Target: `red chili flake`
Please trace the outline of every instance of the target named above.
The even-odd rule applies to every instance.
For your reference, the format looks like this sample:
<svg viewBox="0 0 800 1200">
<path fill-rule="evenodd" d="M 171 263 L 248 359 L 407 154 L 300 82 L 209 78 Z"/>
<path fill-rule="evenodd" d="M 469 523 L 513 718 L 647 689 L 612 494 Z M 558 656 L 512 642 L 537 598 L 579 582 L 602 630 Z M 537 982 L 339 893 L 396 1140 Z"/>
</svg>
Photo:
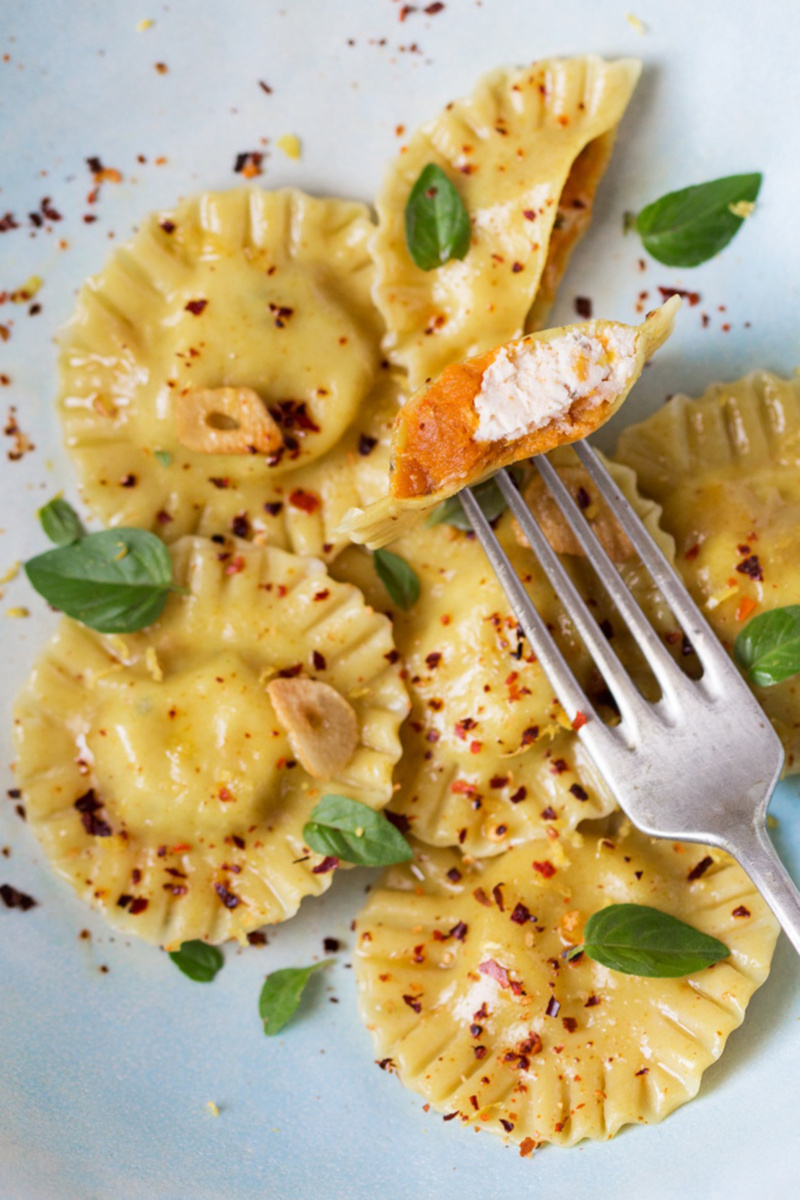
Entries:
<svg viewBox="0 0 800 1200">
<path fill-rule="evenodd" d="M 147 898 L 139 897 L 129 897 L 129 903 L 127 906 L 128 910 L 131 915 L 138 915 L 145 911 L 149 905 L 149 901 Z"/>
<path fill-rule="evenodd" d="M 457 868 L 453 867 L 447 871 L 447 877 L 451 882 L 456 883 L 460 881 L 462 877 L 462 873 Z M 387 814 L 391 819 L 391 814 Z"/>
<path fill-rule="evenodd" d="M 476 740 L 470 742 L 469 750 L 471 754 L 476 754 L 480 753 L 483 747 L 483 742 Z"/>
<path fill-rule="evenodd" d="M 278 671 L 278 676 L 282 678 L 295 678 L 301 674 L 303 670 L 303 663 L 298 663 L 282 669 Z"/>
<path fill-rule="evenodd" d="M 494 959 L 488 959 L 478 965 L 479 972 L 494 979 L 504 988 L 511 987 L 512 983 L 507 970 L 503 967 Z"/>
<path fill-rule="evenodd" d="M 750 911 L 743 904 L 732 910 L 732 916 L 739 918 L 749 918 L 751 915 Z"/>
<path fill-rule="evenodd" d="M 456 780 L 451 786 L 451 792 L 457 794 L 475 795 L 477 791 L 476 786 L 464 780 Z"/>
<path fill-rule="evenodd" d="M 234 536 L 242 538 L 247 538 L 251 531 L 251 526 L 246 512 L 241 512 L 233 517 L 231 523 L 231 529 Z"/>
<path fill-rule="evenodd" d="M 312 660 L 314 668 L 319 671 L 326 669 L 326 659 L 319 651 L 315 650 L 312 653 Z"/>
<path fill-rule="evenodd" d="M 542 820 L 549 821 L 556 820 L 558 815 L 556 811 L 551 806 L 547 806 L 540 814 Z"/>
<path fill-rule="evenodd" d="M 585 789 L 579 783 L 573 783 L 569 789 L 570 793 L 578 800 L 584 802 L 588 800 L 589 796 Z"/>
<path fill-rule="evenodd" d="M 339 865 L 339 859 L 335 856 L 326 856 L 319 864 L 312 868 L 312 873 L 317 874 L 324 874 L 335 870 Z"/>
<path fill-rule="evenodd" d="M 700 878 L 708 869 L 713 864 L 713 860 L 711 856 L 705 856 L 688 872 L 687 877 L 688 881 L 694 881 Z"/>
<path fill-rule="evenodd" d="M 261 167 L 263 159 L 263 152 L 257 151 L 240 152 L 236 156 L 234 166 L 234 173 L 241 173 L 247 178 L 251 178 L 261 174 Z"/>
<path fill-rule="evenodd" d="M 111 826 L 102 818 L 97 816 L 98 811 L 102 809 L 102 804 L 97 798 L 94 790 L 90 789 L 74 802 L 74 807 L 81 815 L 82 824 L 89 835 L 99 837 L 107 837 L 112 835 Z"/>
<path fill-rule="evenodd" d="M 267 935 L 261 931 L 252 931 L 247 934 L 248 944 L 256 946 L 263 946 L 268 944 Z"/>
<path fill-rule="evenodd" d="M 171 523 L 174 519 L 169 513 L 161 509 L 156 515 L 156 518 L 159 524 L 164 525 Z"/>
<path fill-rule="evenodd" d="M 579 296 L 575 298 L 574 304 L 576 313 L 583 319 L 588 320 L 592 318 L 593 307 L 591 299 L 584 296 Z"/>
<path fill-rule="evenodd" d="M 120 486 L 124 488 L 130 488 L 135 486 L 137 482 L 137 477 L 133 474 L 128 474 L 120 479 Z"/>
<path fill-rule="evenodd" d="M 305 491 L 298 488 L 292 491 L 289 497 L 289 503 L 293 506 L 309 514 L 314 513 L 320 506 L 320 498 L 314 493 Z"/>
<path fill-rule="evenodd" d="M 634 1074 L 637 1076 L 643 1076 L 650 1072 L 648 1067 L 643 1067 Z"/>
<path fill-rule="evenodd" d="M 481 1060 L 486 1056 L 487 1052 L 487 1048 L 483 1045 L 480 1044 L 473 1047 L 473 1051 L 476 1059 Z"/>
<path fill-rule="evenodd" d="M 553 996 L 551 996 L 546 1007 L 545 1013 L 549 1017 L 555 1017 L 557 1016 L 561 1006 L 560 1002 Z"/>
<path fill-rule="evenodd" d="M 335 953 L 339 951 L 341 944 L 338 938 L 328 936 L 323 938 L 323 948 L 326 953 Z"/>
<path fill-rule="evenodd" d="M 510 915 L 510 920 L 520 925 L 522 925 L 530 921 L 535 920 L 532 916 L 529 909 L 521 902 L 518 902 Z"/>
<path fill-rule="evenodd" d="M 32 897 L 8 884 L 2 884 L 0 887 L 0 897 L 7 908 L 19 908 L 23 911 L 27 911 L 31 908 L 37 905 L 37 901 Z"/>
<path fill-rule="evenodd" d="M 258 80 L 259 86 L 266 94 L 272 94 L 273 90 L 271 86 L 265 82 L 260 80 Z"/>
<path fill-rule="evenodd" d="M 166 234 L 171 234 L 175 231 L 176 227 L 175 223 L 170 220 L 166 219 L 160 222 L 160 227 Z"/>
<path fill-rule="evenodd" d="M 548 860 L 544 861 L 534 861 L 532 864 L 533 869 L 539 873 L 545 878 L 550 878 L 556 874 L 556 867 Z"/>
<path fill-rule="evenodd" d="M 523 264 L 516 260 L 512 265 L 512 272 L 517 273 L 521 272 L 524 268 L 523 269 Z"/>
<path fill-rule="evenodd" d="M 359 438 L 358 451 L 360 455 L 365 457 L 370 455 L 372 451 L 378 443 L 378 439 L 362 433 Z"/>
<path fill-rule="evenodd" d="M 200 315 L 208 305 L 208 299 L 198 299 L 189 301 L 185 306 L 185 311 L 191 312 L 194 315 Z"/>
<path fill-rule="evenodd" d="M 763 581 L 763 575 L 758 556 L 753 554 L 746 557 L 743 561 L 736 565 L 735 570 L 739 573 L 743 574 L 755 581 Z"/>
<path fill-rule="evenodd" d="M 246 844 L 244 839 L 237 835 L 231 835 L 231 840 L 234 845 L 239 849 L 245 849 Z"/>
<path fill-rule="evenodd" d="M 165 872 L 171 876 L 184 879 L 187 878 L 186 874 L 176 868 L 164 867 Z M 139 881 L 135 876 L 135 871 L 132 876 L 134 884 Z M 140 871 L 138 875 L 141 875 Z"/>
<path fill-rule="evenodd" d="M 412 961 L 417 964 L 421 964 L 425 961 L 424 944 L 425 943 L 416 945 L 413 949 Z"/>
<path fill-rule="evenodd" d="M 565 759 L 559 758 L 554 760 L 550 770 L 552 774 L 561 775 L 570 769 Z"/>
<path fill-rule="evenodd" d="M 431 652 L 426 657 L 425 661 L 428 668 L 432 670 L 437 668 L 441 662 L 442 656 L 441 652 Z"/>
<path fill-rule="evenodd" d="M 6 212 L 0 219 L 0 234 L 20 227 L 12 212 Z"/>
<path fill-rule="evenodd" d="M 528 746 L 534 743 L 537 739 L 539 735 L 539 725 L 533 725 L 523 731 L 521 742 L 521 746 Z"/>
<path fill-rule="evenodd" d="M 403 1001 L 414 1011 L 418 1014 L 421 1012 L 422 1006 L 421 999 L 412 995 L 404 994 L 402 997 Z"/>
<path fill-rule="evenodd" d="M 502 893 L 502 884 L 496 884 L 492 890 L 492 895 L 498 908 L 501 913 L 505 911 L 503 894 Z"/>
<path fill-rule="evenodd" d="M 473 1019 L 477 1021 L 488 1019 L 489 1013 L 486 1002 L 484 1001 L 479 1008 L 473 1015 Z"/>
<path fill-rule="evenodd" d="M 564 1027 L 568 1032 L 573 1033 L 577 1028 L 578 1024 L 576 1019 L 572 1017 L 562 1017 L 562 1023 Z"/>
<path fill-rule="evenodd" d="M 510 1121 L 503 1118 L 499 1118 L 500 1123 L 506 1132 L 508 1133 L 512 1132 L 514 1128 L 514 1124 Z"/>
<path fill-rule="evenodd" d="M 220 490 L 226 489 L 230 487 L 230 477 L 209 477 L 209 482 L 216 488 Z"/>
<path fill-rule="evenodd" d="M 498 789 L 505 787 L 509 782 L 509 776 L 493 776 L 489 782 L 489 787 Z"/>
<path fill-rule="evenodd" d="M 578 711 L 575 716 L 572 722 L 572 729 L 577 732 L 580 729 L 587 723 L 588 718 L 582 711 Z"/>
<path fill-rule="evenodd" d="M 447 935 L 448 938 L 455 938 L 455 939 L 463 942 L 467 936 L 468 930 L 468 926 L 464 921 L 459 921 L 456 925 L 452 927 Z"/>
<path fill-rule="evenodd" d="M 435 2 L 428 4 L 423 11 L 428 15 L 435 15 L 442 11 L 445 7 L 445 4 L 439 0 L 435 0 Z"/>
<path fill-rule="evenodd" d="M 228 889 L 224 883 L 215 883 L 214 888 L 226 908 L 231 909 L 235 909 L 241 902 L 240 898 Z"/>
<path fill-rule="evenodd" d="M 375 1060 L 377 1065 L 383 1070 L 388 1070 L 391 1072 L 394 1068 L 394 1063 L 391 1057 L 387 1057 L 381 1060 Z"/>
<path fill-rule="evenodd" d="M 384 810 L 384 815 L 391 824 L 395 826 L 400 832 L 404 834 L 410 831 L 411 827 L 411 823 L 408 817 L 400 813 L 396 813 Z"/>
<path fill-rule="evenodd" d="M 510 797 L 511 803 L 516 804 L 524 800 L 527 796 L 527 788 L 522 784 Z"/>
<path fill-rule="evenodd" d="M 442 1119 L 446 1122 L 455 1119 L 459 1115 L 457 1111 L 453 1113 L 444 1114 Z"/>
<path fill-rule="evenodd" d="M 584 1006 L 588 1008 L 595 1006 L 601 1003 L 600 999 L 597 995 L 593 995 L 589 996 Z"/>
<path fill-rule="evenodd" d="M 537 1144 L 534 1139 L 526 1136 L 520 1144 L 519 1149 L 519 1154 L 521 1158 L 530 1157 L 535 1149 L 537 1148 Z"/>
<path fill-rule="evenodd" d="M 275 516 L 279 515 L 283 508 L 283 502 L 279 501 L 275 502 L 265 502 L 263 508 L 271 516 Z"/>
<path fill-rule="evenodd" d="M 491 901 L 482 887 L 477 887 L 472 893 L 475 900 L 483 906 L 488 907 L 492 906 Z"/>
<path fill-rule="evenodd" d="M 237 555 L 225 566 L 225 575 L 233 575 L 241 572 L 245 569 L 246 563 L 243 555 Z"/>
<path fill-rule="evenodd" d="M 658 286 L 658 290 L 661 294 L 663 300 L 665 301 L 672 296 L 676 295 L 687 300 L 690 307 L 696 306 L 700 301 L 701 297 L 699 293 L 685 290 L 675 287 L 670 287 Z"/>
</svg>

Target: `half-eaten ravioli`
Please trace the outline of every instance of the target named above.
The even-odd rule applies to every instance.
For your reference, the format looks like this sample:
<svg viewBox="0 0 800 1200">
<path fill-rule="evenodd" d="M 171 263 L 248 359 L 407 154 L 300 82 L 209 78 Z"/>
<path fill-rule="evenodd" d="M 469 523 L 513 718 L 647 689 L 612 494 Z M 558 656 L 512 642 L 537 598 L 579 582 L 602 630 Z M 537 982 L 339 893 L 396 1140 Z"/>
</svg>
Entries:
<svg viewBox="0 0 800 1200">
<path fill-rule="evenodd" d="M 713 384 L 699 400 L 679 395 L 645 421 L 622 432 L 616 456 L 636 470 L 643 492 L 663 506 L 662 526 L 676 539 L 676 565 L 719 637 L 729 647 L 751 617 L 777 607 L 798 604 L 800 589 L 800 382 L 758 370 L 738 381 Z M 800 770 L 800 684 L 796 675 L 772 687 L 756 689 L 759 699 L 785 745 L 787 773 Z"/>
<path fill-rule="evenodd" d="M 578 833 L 548 846 L 521 845 L 492 860 L 467 861 L 456 852 L 417 847 L 414 863 L 387 870 L 357 920 L 356 968 L 362 1017 L 371 1033 L 378 1060 L 438 1110 L 517 1142 L 525 1155 L 544 1141 L 570 1146 L 584 1138 L 606 1139 L 628 1122 L 656 1123 L 697 1093 L 704 1069 L 720 1056 L 729 1033 L 742 1022 L 749 998 L 767 976 L 778 932 L 775 919 L 743 871 L 726 854 L 705 846 L 650 840 L 620 821 L 606 833 Z M 661 909 L 724 941 L 731 956 L 707 969 L 679 979 L 644 978 L 617 973 L 584 956 L 567 963 L 561 952 L 578 944 L 588 916 L 611 903 L 637 903 Z"/>
<path fill-rule="evenodd" d="M 341 527 L 356 541 L 377 547 L 397 537 L 440 501 L 510 464 L 588 436 L 615 413 L 629 393 L 647 361 L 669 336 L 680 299 L 674 296 L 636 327 L 601 320 L 549 330 L 501 345 L 476 358 L 449 365 L 438 378 L 419 389 L 398 412 L 394 422 L 389 496 L 347 515 Z"/>
<path fill-rule="evenodd" d="M 413 390 L 453 361 L 478 354 L 527 330 L 542 328 L 572 249 L 590 221 L 595 192 L 611 155 L 616 131 L 640 74 L 641 64 L 629 58 L 608 63 L 594 56 L 542 60 L 524 68 L 500 68 L 483 77 L 470 97 L 448 104 L 439 115 L 416 131 L 391 167 L 376 202 L 379 224 L 372 244 L 377 270 L 376 302 L 388 326 L 385 347 L 391 361 L 405 370 Z M 472 240 L 467 256 L 426 273 L 414 264 L 405 241 L 404 214 L 409 194 L 422 169 L 431 162 L 443 169 L 457 188 L 472 224 Z"/>
<path fill-rule="evenodd" d="M 87 505 L 107 524 L 145 526 L 171 542 L 186 533 L 254 535 L 293 551 L 331 557 L 344 542 L 332 533 L 347 508 L 361 501 L 355 472 L 365 444 L 372 450 L 383 441 L 399 399 L 380 354 L 382 323 L 370 297 L 375 270 L 367 247 L 373 227 L 367 206 L 350 201 L 314 198 L 296 190 L 267 191 L 250 187 L 192 197 L 171 210 L 149 216 L 130 244 L 118 248 L 100 273 L 81 288 L 75 315 L 61 339 L 59 405 L 67 447 L 76 464 Z"/>
<path fill-rule="evenodd" d="M 189 592 L 171 596 L 160 620 L 143 632 L 120 637 L 95 633 L 66 618 L 42 655 L 17 702 L 15 716 L 19 779 L 31 824 L 56 870 L 115 925 L 148 940 L 171 945 L 197 937 L 216 943 L 294 915 L 303 896 L 319 894 L 330 886 L 333 865 L 303 845 L 302 828 L 324 791 L 342 792 L 379 809 L 392 795 L 392 770 L 400 755 L 399 727 L 409 707 L 388 620 L 367 607 L 356 587 L 332 581 L 319 561 L 231 539 L 225 547 L 205 539 L 186 537 L 172 546 L 175 581 Z M 287 710 L 270 693 L 278 683 L 302 693 Z M 350 740 L 320 757 L 320 744 L 344 728 Z M 310 729 L 313 773 L 303 769 Z"/>
</svg>

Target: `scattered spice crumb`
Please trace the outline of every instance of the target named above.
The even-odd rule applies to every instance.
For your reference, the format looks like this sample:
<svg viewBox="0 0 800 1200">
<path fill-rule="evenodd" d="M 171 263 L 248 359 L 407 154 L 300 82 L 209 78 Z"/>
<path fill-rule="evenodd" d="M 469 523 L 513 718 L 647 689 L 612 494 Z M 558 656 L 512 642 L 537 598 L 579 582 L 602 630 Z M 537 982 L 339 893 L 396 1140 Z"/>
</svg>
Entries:
<svg viewBox="0 0 800 1200">
<path fill-rule="evenodd" d="M 280 137 L 277 142 L 277 146 L 292 160 L 298 160 L 301 156 L 301 144 L 299 139 L 296 135 L 287 133 Z"/>
<path fill-rule="evenodd" d="M 210 1100 L 206 1104 L 206 1108 L 210 1115 L 216 1117 L 220 1115 L 220 1110 L 216 1103 Z"/>
</svg>

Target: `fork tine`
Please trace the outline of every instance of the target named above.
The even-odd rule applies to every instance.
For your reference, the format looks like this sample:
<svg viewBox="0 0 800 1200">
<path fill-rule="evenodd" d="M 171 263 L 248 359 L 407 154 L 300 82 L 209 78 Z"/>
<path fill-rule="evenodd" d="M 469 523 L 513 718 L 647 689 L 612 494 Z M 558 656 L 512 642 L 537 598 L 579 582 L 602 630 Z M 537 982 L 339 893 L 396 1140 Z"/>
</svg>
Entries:
<svg viewBox="0 0 800 1200">
<path fill-rule="evenodd" d="M 593 450 L 586 442 L 575 442 L 574 448 L 580 460 L 605 499 L 689 639 L 705 671 L 712 676 L 718 686 L 731 687 L 735 678 L 737 684 L 742 683 L 741 692 L 750 695 L 724 649 L 675 570 L 644 528 L 639 518 Z"/>
<path fill-rule="evenodd" d="M 459 495 L 473 528 L 534 652 L 569 719 L 573 721 L 579 712 L 593 719 L 593 724 L 600 727 L 601 723 L 590 701 L 583 691 L 526 591 L 492 529 L 469 488 L 464 488 Z"/>
<path fill-rule="evenodd" d="M 686 679 L 648 620 L 579 507 L 575 502 L 555 469 L 545 456 L 538 456 L 532 460 L 549 489 L 561 512 L 585 553 L 589 562 L 632 633 L 667 697 L 674 702 L 679 702 L 681 692 L 686 692 Z M 526 521 L 518 520 L 526 533 L 528 509 L 525 505 Z M 501 480 L 499 485 L 505 496 L 506 491 Z"/>
<path fill-rule="evenodd" d="M 537 522 L 506 472 L 501 470 L 495 478 L 506 500 L 523 528 L 529 543 L 591 656 L 603 675 L 619 706 L 623 719 L 631 721 L 636 729 L 646 718 L 649 707 L 629 677 L 558 557 L 553 550 Z"/>
<path fill-rule="evenodd" d="M 649 707 L 628 676 L 571 580 L 505 472 L 501 470 L 495 477 L 501 487 L 506 481 L 509 491 L 503 490 L 516 514 L 520 505 L 530 519 L 528 539 L 549 581 L 557 593 L 594 661 L 600 669 L 618 705 L 623 721 L 637 730 L 648 718 Z M 491 564 L 568 716 L 573 721 L 577 711 L 589 715 L 589 702 L 560 652 L 470 491 L 466 489 L 460 493 L 466 511 Z"/>
</svg>

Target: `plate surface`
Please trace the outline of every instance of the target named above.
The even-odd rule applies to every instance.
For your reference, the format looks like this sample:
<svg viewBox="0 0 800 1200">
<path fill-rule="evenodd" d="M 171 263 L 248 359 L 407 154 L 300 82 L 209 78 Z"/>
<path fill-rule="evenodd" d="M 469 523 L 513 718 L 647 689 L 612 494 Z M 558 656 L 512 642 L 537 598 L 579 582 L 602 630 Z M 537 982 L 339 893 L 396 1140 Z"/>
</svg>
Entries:
<svg viewBox="0 0 800 1200">
<path fill-rule="evenodd" d="M 55 333 L 71 313 L 76 288 L 149 211 L 199 189 L 234 186 L 237 153 L 265 150 L 263 184 L 370 199 L 408 131 L 499 63 L 586 52 L 642 56 L 646 67 L 602 191 L 593 225 L 563 284 L 552 324 L 574 319 L 574 298 L 589 295 L 596 314 L 631 321 L 639 293 L 676 285 L 701 293 L 601 444 L 612 446 L 622 420 L 638 419 L 675 391 L 701 392 L 708 382 L 764 366 L 789 374 L 800 360 L 797 262 L 800 258 L 798 133 L 789 116 L 800 111 L 796 16 L 779 0 L 637 0 L 638 33 L 622 1 L 452 0 L 430 15 L 423 0 L 401 20 L 401 0 L 239 0 L 234 4 L 195 0 L 132 7 L 126 0 L 5 0 L 0 45 L 0 105 L 4 143 L 0 214 L 15 213 L 20 226 L 0 235 L 0 293 L 40 276 L 39 313 L 7 301 L 0 313 L 12 336 L 0 345 L 2 416 L 11 406 L 37 448 L 18 462 L 3 457 L 0 572 L 44 546 L 34 510 L 58 490 L 77 496 L 54 416 Z M 373 1065 L 370 1042 L 356 1015 L 349 926 L 370 875 L 352 871 L 259 949 L 226 949 L 227 966 L 210 988 L 192 984 L 158 950 L 117 937 L 54 877 L 10 802 L 0 810 L 0 879 L 34 895 L 39 905 L 27 913 L 0 908 L 0 1195 L 5 1200 L 215 1200 L 454 1197 L 464 1200 L 536 1192 L 553 1200 L 630 1196 L 655 1200 L 701 1189 L 709 1197 L 790 1196 L 800 1164 L 795 1115 L 800 1109 L 800 971 L 783 938 L 770 977 L 696 1100 L 656 1127 L 626 1130 L 612 1143 L 540 1152 L 531 1159 L 422 1111 L 422 1101 Z M 766 175 L 757 214 L 720 258 L 690 272 L 645 265 L 636 238 L 623 236 L 623 215 L 672 188 L 750 169 Z M 27 605 L 31 619 L 3 621 L 2 763 L 11 763 L 10 702 L 55 620 L 20 578 L 1 586 L 0 612 Z M 310 1003 L 280 1037 L 264 1039 L 256 1010 L 264 973 L 321 956 L 323 935 L 343 942 L 336 965 L 315 978 Z M 798 785 L 789 781 L 774 800 L 779 847 L 795 877 L 800 877 Z M 90 156 L 122 172 L 90 207 Z M 63 219 L 34 229 L 28 217 L 46 196 Z M 287 132 L 301 137 L 303 157 L 290 161 L 275 144 Z"/>
</svg>

